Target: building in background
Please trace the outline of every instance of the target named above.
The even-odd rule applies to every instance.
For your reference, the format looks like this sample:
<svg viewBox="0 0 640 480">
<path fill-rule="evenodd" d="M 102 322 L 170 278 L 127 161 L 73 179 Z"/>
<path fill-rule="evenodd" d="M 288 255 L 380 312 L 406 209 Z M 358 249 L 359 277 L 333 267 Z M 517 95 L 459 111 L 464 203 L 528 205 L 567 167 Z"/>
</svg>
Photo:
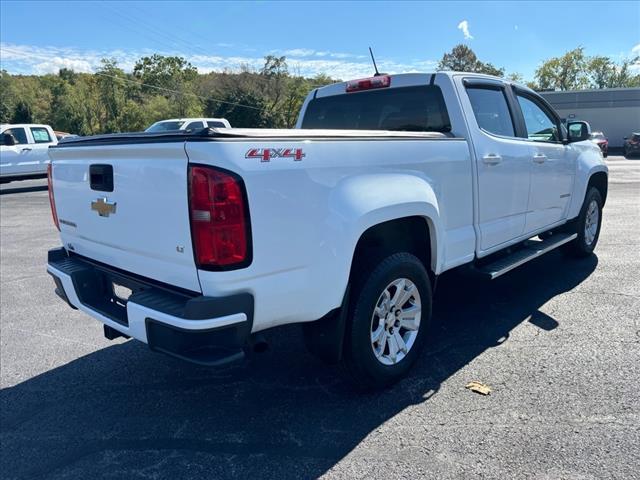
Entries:
<svg viewBox="0 0 640 480">
<path fill-rule="evenodd" d="M 640 88 L 618 88 L 610 89 L 571 91 L 539 92 L 554 108 L 562 118 L 569 120 L 582 120 L 590 123 L 592 131 L 602 131 L 609 142 L 609 148 L 623 148 L 624 138 L 632 133 L 640 131 Z"/>
</svg>

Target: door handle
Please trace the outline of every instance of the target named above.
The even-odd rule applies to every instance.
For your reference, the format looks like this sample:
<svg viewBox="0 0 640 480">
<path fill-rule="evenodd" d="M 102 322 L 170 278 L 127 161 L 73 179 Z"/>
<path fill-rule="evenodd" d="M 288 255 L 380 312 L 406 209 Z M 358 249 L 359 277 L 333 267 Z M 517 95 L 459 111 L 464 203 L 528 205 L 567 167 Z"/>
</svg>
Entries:
<svg viewBox="0 0 640 480">
<path fill-rule="evenodd" d="M 483 162 L 487 165 L 495 165 L 499 164 L 502 160 L 502 156 L 495 154 L 488 154 L 483 157 Z"/>
<path fill-rule="evenodd" d="M 30 151 L 33 149 L 26 147 L 21 149 L 23 150 L 21 151 Z"/>
<path fill-rule="evenodd" d="M 547 156 L 543 154 L 535 154 L 533 157 L 533 161 L 536 163 L 540 164 L 544 163 L 547 159 Z"/>
</svg>

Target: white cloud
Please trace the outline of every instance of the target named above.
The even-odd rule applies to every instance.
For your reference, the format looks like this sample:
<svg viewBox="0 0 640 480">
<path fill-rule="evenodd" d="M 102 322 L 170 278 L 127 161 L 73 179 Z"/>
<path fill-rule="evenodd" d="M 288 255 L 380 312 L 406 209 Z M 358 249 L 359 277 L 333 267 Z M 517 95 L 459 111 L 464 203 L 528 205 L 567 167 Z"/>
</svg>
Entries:
<svg viewBox="0 0 640 480">
<path fill-rule="evenodd" d="M 281 52 L 284 55 L 288 57 L 304 57 L 311 56 L 315 54 L 315 51 L 311 49 L 297 48 L 295 49 L 285 50 Z"/>
<path fill-rule="evenodd" d="M 470 40 L 474 38 L 470 33 L 469 30 L 469 23 L 467 20 L 463 20 L 458 24 L 457 28 L 461 30 L 463 33 L 465 40 Z"/>
<path fill-rule="evenodd" d="M 312 56 L 319 57 L 326 57 L 342 59 L 351 58 L 368 58 L 364 55 L 358 55 L 351 53 L 324 51 L 322 51 L 304 48 L 294 48 L 296 49 L 282 50 L 272 50 L 268 53 L 276 55 L 283 55 L 289 58 L 312 57 Z"/>
<path fill-rule="evenodd" d="M 238 71 L 244 67 L 257 70 L 264 65 L 264 55 L 258 52 L 254 55 L 195 55 L 177 51 L 123 50 L 84 50 L 76 48 L 66 48 L 47 46 L 40 47 L 36 46 L 0 43 L 0 68 L 5 69 L 10 73 L 31 74 L 57 73 L 60 68 L 69 68 L 79 72 L 92 72 L 101 67 L 101 58 L 115 58 L 122 69 L 131 72 L 136 62 L 140 57 L 154 53 L 183 56 L 196 67 L 201 74 L 213 71 Z M 338 52 L 318 51 L 306 49 L 296 49 L 288 51 L 266 53 L 286 55 L 290 71 L 295 74 L 311 77 L 324 73 L 334 78 L 349 79 L 369 76 L 374 72 L 368 56 Z M 399 62 L 377 58 L 379 70 L 389 73 L 426 72 L 435 70 L 437 62 L 428 60 L 415 60 L 404 62 Z"/>
<path fill-rule="evenodd" d="M 630 60 L 634 60 L 632 64 L 629 67 L 629 69 L 632 73 L 637 75 L 640 74 L 640 43 L 632 47 L 629 55 L 623 56 Z"/>
</svg>

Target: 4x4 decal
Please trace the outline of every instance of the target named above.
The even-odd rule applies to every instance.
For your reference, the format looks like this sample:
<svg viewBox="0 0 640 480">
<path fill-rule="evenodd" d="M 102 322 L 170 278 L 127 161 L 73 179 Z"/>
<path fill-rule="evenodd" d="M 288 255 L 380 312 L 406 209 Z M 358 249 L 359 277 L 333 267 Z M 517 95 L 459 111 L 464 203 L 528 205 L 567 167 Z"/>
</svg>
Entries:
<svg viewBox="0 0 640 480">
<path fill-rule="evenodd" d="M 277 158 L 292 158 L 296 161 L 301 161 L 306 155 L 301 148 L 254 148 L 247 151 L 244 158 L 259 158 L 261 162 L 268 162 L 272 159 Z"/>
</svg>

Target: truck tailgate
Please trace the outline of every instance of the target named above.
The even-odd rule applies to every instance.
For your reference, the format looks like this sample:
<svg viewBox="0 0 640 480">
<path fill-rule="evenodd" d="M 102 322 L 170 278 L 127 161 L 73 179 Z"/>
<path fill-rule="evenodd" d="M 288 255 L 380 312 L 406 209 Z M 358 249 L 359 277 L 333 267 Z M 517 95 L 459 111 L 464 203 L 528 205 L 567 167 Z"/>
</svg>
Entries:
<svg viewBox="0 0 640 480">
<path fill-rule="evenodd" d="M 99 262 L 158 281 L 197 292 L 201 291 L 192 248 L 189 217 L 187 176 L 188 162 L 183 142 L 60 147 L 50 149 L 49 154 L 52 161 L 53 190 L 63 245 L 69 250 Z"/>
</svg>

